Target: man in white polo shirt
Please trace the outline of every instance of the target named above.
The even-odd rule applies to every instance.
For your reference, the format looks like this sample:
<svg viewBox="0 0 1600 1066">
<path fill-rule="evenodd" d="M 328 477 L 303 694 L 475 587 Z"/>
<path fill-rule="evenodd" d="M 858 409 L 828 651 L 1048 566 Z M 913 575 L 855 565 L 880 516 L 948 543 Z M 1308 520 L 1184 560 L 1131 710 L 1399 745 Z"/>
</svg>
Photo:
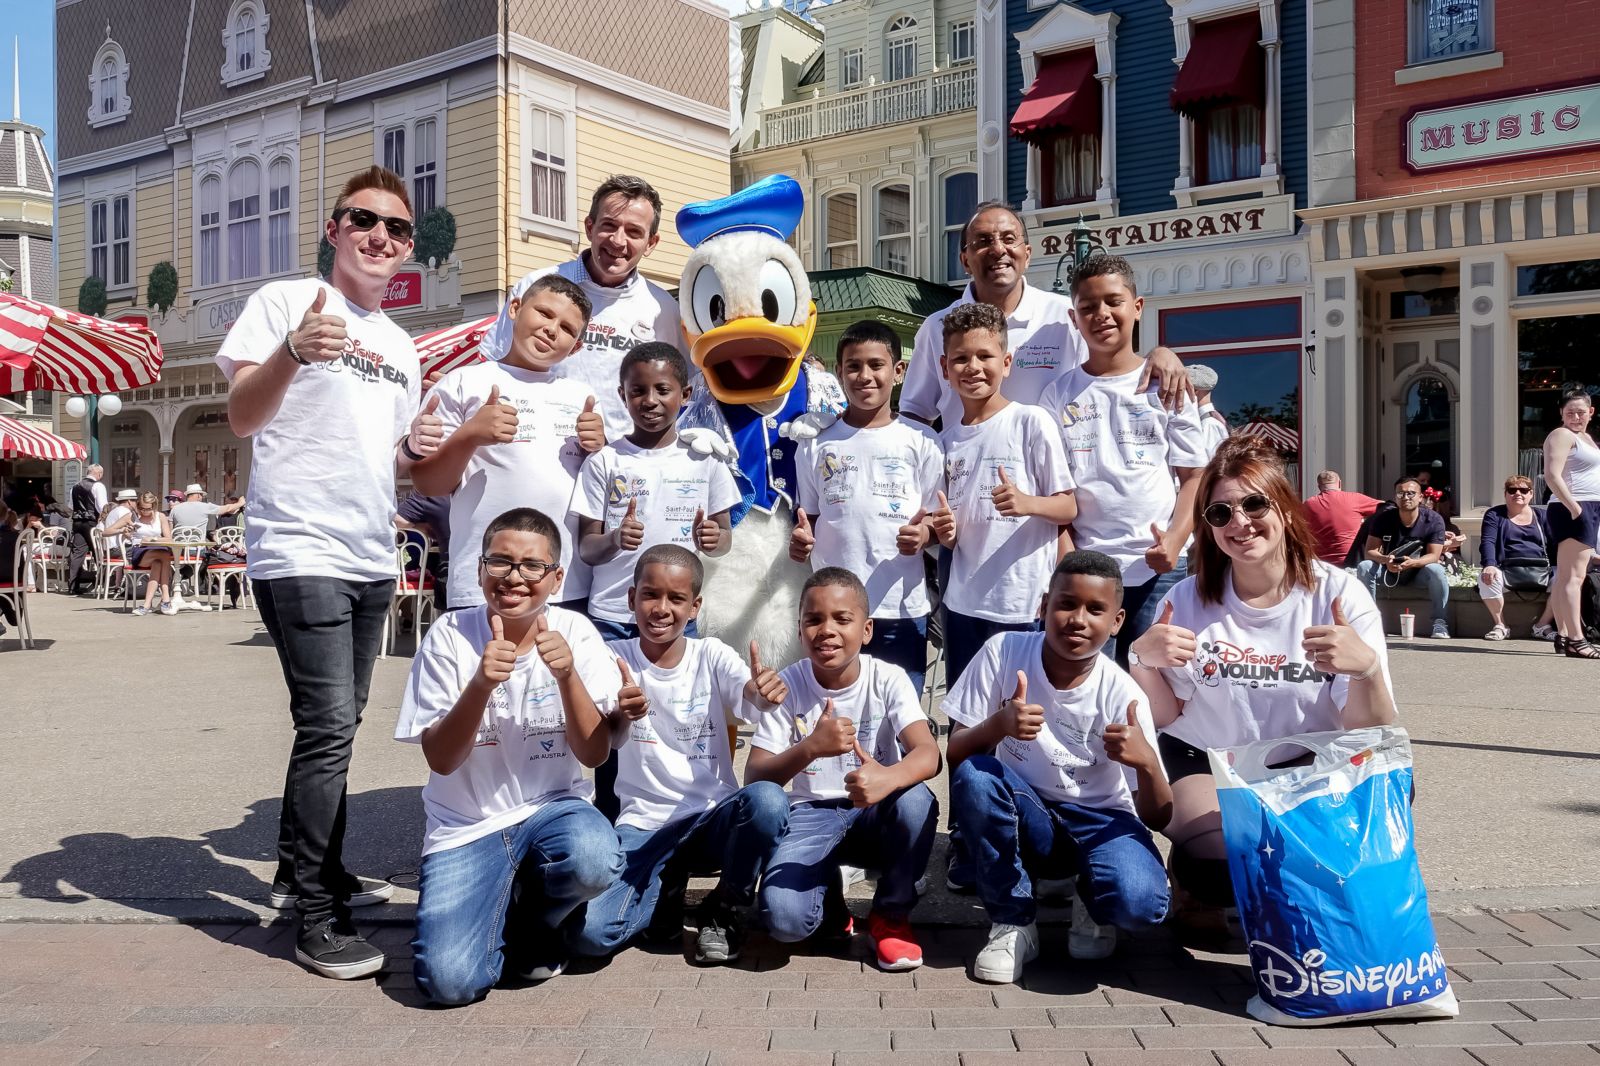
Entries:
<svg viewBox="0 0 1600 1066">
<path fill-rule="evenodd" d="M 999 308 L 1007 317 L 1007 338 L 1013 357 L 1012 369 L 1000 389 L 1013 402 L 1037 404 L 1047 386 L 1083 361 L 1088 351 L 1070 317 L 1070 298 L 1029 285 L 1025 277 L 1032 255 L 1025 226 L 1017 211 L 1001 201 L 988 201 L 980 204 L 962 232 L 961 262 L 972 279 L 955 305 L 983 301 Z M 931 425 L 937 417 L 948 423 L 961 416 L 961 402 L 940 372 L 942 324 L 949 307 L 927 318 L 918 330 L 900 396 L 900 413 Z M 1169 407 L 1180 408 L 1189 389 L 1182 362 L 1168 349 L 1160 346 L 1147 357 L 1147 374 L 1159 380 L 1162 402 Z"/>
<path fill-rule="evenodd" d="M 313 971 L 338 980 L 380 971 L 385 957 L 358 934 L 349 919 L 349 907 L 382 901 L 392 895 L 392 884 L 354 877 L 342 864 L 347 772 L 396 575 L 393 525 L 396 476 L 437 448 L 441 430 L 433 399 L 421 414 L 419 358 L 412 340 L 379 307 L 388 282 L 412 252 L 412 219 L 404 181 L 376 165 L 348 179 L 323 230 L 335 253 L 331 277 L 272 281 L 252 294 L 215 358 L 230 383 L 227 414 L 235 434 L 253 436 L 246 533 L 248 576 L 287 683 L 295 734 L 282 800 L 277 868 L 269 905 L 300 912 L 296 960 Z"/>
</svg>

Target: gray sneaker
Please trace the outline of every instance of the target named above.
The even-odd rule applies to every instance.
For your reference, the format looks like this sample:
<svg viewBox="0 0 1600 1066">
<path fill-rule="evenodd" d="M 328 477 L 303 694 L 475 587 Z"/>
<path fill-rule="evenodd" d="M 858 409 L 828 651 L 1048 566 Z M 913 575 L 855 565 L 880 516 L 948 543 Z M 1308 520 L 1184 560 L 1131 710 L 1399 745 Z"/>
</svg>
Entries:
<svg viewBox="0 0 1600 1066">
<path fill-rule="evenodd" d="M 1446 621 L 1438 620 L 1433 622 L 1431 634 L 1433 639 L 1446 640 L 1452 639 Z"/>
<path fill-rule="evenodd" d="M 695 962 L 705 965 L 725 964 L 736 961 L 739 957 L 743 934 L 740 920 L 736 910 L 730 907 L 715 905 L 702 907 L 699 919 L 699 928 L 696 939 Z"/>
</svg>

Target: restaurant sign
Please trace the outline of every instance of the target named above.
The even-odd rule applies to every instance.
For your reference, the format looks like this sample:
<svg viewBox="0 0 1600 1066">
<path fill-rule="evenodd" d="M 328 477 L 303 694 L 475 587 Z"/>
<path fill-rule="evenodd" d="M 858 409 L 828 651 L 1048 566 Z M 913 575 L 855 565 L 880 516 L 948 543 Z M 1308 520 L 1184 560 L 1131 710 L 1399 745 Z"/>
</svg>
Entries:
<svg viewBox="0 0 1600 1066">
<path fill-rule="evenodd" d="M 1292 197 L 1287 195 L 1208 205 L 1171 212 L 1130 216 L 1115 216 L 1086 222 L 1098 235 L 1106 251 L 1126 255 L 1142 252 L 1291 234 L 1295 231 Z M 1070 235 L 1067 231 L 1046 229 L 1038 239 L 1038 246 L 1046 256 L 1058 255 L 1070 250 Z"/>
<path fill-rule="evenodd" d="M 1416 111 L 1405 122 L 1405 164 L 1413 172 L 1577 149 L 1600 144 L 1600 83 Z"/>
</svg>

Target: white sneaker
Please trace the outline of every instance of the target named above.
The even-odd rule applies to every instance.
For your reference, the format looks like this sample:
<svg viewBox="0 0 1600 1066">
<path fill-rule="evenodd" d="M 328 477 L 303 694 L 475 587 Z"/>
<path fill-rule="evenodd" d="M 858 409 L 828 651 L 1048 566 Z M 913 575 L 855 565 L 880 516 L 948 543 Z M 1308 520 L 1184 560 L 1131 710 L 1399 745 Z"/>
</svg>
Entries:
<svg viewBox="0 0 1600 1066">
<path fill-rule="evenodd" d="M 135 608 L 132 612 L 133 616 L 139 617 L 148 615 L 151 611 L 146 607 L 142 605 Z"/>
<path fill-rule="evenodd" d="M 867 871 L 861 867 L 842 863 L 839 868 L 839 873 L 842 891 L 847 894 L 851 887 L 867 880 Z"/>
<path fill-rule="evenodd" d="M 1080 896 L 1075 895 L 1073 901 L 1073 916 L 1068 941 L 1068 950 L 1071 957 L 1081 960 L 1095 960 L 1107 958 L 1114 952 L 1117 941 L 1117 930 L 1115 926 L 1098 924 L 1093 920 Z"/>
<path fill-rule="evenodd" d="M 1447 624 L 1444 620 L 1438 620 L 1433 623 L 1432 628 L 1431 635 L 1433 639 L 1447 640 L 1452 639 Z"/>
<path fill-rule="evenodd" d="M 178 607 L 171 601 L 167 601 L 162 603 L 159 609 L 160 613 L 165 616 L 170 616 L 178 614 Z"/>
<path fill-rule="evenodd" d="M 987 943 L 977 956 L 973 965 L 973 975 L 976 980 L 992 983 L 1014 983 L 1019 980 L 1026 965 L 1037 957 L 1039 952 L 1039 937 L 1036 922 L 1024 926 L 996 923 L 991 926 Z"/>
</svg>

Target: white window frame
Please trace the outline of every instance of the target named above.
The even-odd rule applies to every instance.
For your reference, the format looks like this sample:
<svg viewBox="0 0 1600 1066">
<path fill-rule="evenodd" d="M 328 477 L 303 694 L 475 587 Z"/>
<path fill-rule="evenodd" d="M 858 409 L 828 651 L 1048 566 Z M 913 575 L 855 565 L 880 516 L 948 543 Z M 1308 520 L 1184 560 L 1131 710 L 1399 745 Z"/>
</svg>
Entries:
<svg viewBox="0 0 1600 1066">
<path fill-rule="evenodd" d="M 1441 56 L 1427 56 L 1425 46 L 1426 25 L 1424 17 L 1429 0 L 1407 0 L 1407 60 L 1409 66 L 1422 66 L 1484 56 L 1495 52 L 1495 15 L 1494 0 L 1479 0 L 1480 20 L 1480 46 L 1470 51 L 1459 52 Z"/>
<path fill-rule="evenodd" d="M 909 15 L 900 15 L 890 20 L 884 31 L 883 42 L 883 79 L 886 83 L 914 78 L 920 73 L 920 61 L 918 35 L 919 25 L 916 19 Z M 910 69 L 901 71 L 898 76 L 894 73 L 896 52 L 904 56 L 908 55 Z"/>
<path fill-rule="evenodd" d="M 128 93 L 129 66 L 123 49 L 116 41 L 110 38 L 108 25 L 108 37 L 97 51 L 91 64 L 88 78 L 90 93 L 90 105 L 87 112 L 87 122 L 93 129 L 124 121 L 131 113 L 131 99 Z M 102 110 L 101 75 L 102 67 L 108 62 L 113 66 L 115 85 L 113 92 L 114 107 L 109 111 Z"/>
<path fill-rule="evenodd" d="M 197 238 L 194 248 L 194 273 L 200 288 L 223 283 L 224 263 L 222 252 L 222 219 L 224 199 L 223 180 L 221 173 L 209 171 L 198 179 L 195 191 Z M 207 182 L 214 184 L 216 195 L 212 220 L 208 225 L 205 199 Z M 208 235 L 213 239 L 215 256 L 214 271 L 208 274 L 206 267 L 205 254 L 206 239 Z"/>
<path fill-rule="evenodd" d="M 1113 12 L 1093 15 L 1066 3 L 1058 4 L 1027 30 L 1016 35 L 1025 86 L 1030 86 L 1049 57 L 1093 47 L 1096 61 L 1096 77 L 1101 86 L 1099 179 L 1091 200 L 1048 208 L 1042 207 L 1045 167 L 1040 148 L 1029 144 L 1027 152 L 1027 194 L 1022 205 L 1029 227 L 1063 219 L 1107 217 L 1117 214 L 1117 96 L 1116 39 L 1120 16 Z"/>
<path fill-rule="evenodd" d="M 412 201 L 413 218 L 419 218 L 425 209 L 417 202 L 416 149 L 419 141 L 417 129 L 428 122 L 434 122 L 434 153 L 433 166 L 434 206 L 444 206 L 446 202 L 444 151 L 447 123 L 447 105 L 446 84 L 441 80 L 421 90 L 379 100 L 375 106 L 374 163 L 395 170 L 404 181 Z M 386 150 L 386 142 L 389 134 L 403 129 L 404 143 L 399 168 L 394 168 Z"/>
<path fill-rule="evenodd" d="M 135 289 L 137 264 L 134 240 L 136 228 L 134 191 L 129 174 L 126 183 L 114 187 L 90 191 L 86 202 L 85 227 L 85 252 L 86 276 L 100 276 L 109 293 L 126 293 Z M 116 236 L 115 224 L 118 201 L 126 204 L 127 233 L 120 241 Z M 127 275 L 119 280 L 115 275 L 118 247 L 125 247 Z M 96 242 L 95 217 L 97 212 L 103 213 L 102 239 Z M 96 273 L 94 266 L 96 253 L 104 257 L 104 273 Z"/>
<path fill-rule="evenodd" d="M 976 43 L 975 20 L 968 19 L 952 23 L 949 27 L 947 63 L 951 65 L 974 61 L 976 54 Z M 963 55 L 957 53 L 957 43 L 964 35 L 966 48 Z"/>
<path fill-rule="evenodd" d="M 574 85 L 550 80 L 523 66 L 519 72 L 519 102 L 520 127 L 516 158 L 520 184 L 519 223 L 525 237 L 536 234 L 564 241 L 581 240 L 582 224 L 578 202 L 576 144 L 576 89 Z M 532 208 L 532 135 L 535 112 L 555 114 L 562 119 L 565 148 L 564 166 L 566 175 L 564 203 L 565 219 L 535 214 Z"/>
<path fill-rule="evenodd" d="M 300 223 L 303 184 L 300 151 L 300 122 L 298 104 L 247 113 L 191 132 L 193 160 L 190 182 L 190 266 L 196 282 L 191 298 L 202 300 L 237 287 L 245 279 L 230 280 L 228 209 L 230 197 L 230 170 L 242 160 L 249 159 L 259 167 L 260 238 L 258 242 L 259 260 L 248 279 L 252 283 L 297 276 L 301 268 Z M 273 274 L 270 253 L 270 166 L 280 158 L 288 163 L 290 184 L 289 205 L 291 269 Z M 213 280 L 204 279 L 201 272 L 204 236 L 211 228 L 203 226 L 204 182 L 210 177 L 218 178 L 218 276 Z M 329 210 L 338 185 L 327 191 Z M 325 210 L 322 206 L 312 205 L 313 213 Z"/>
<path fill-rule="evenodd" d="M 88 244 L 88 254 L 86 260 L 86 277 L 98 277 L 109 286 L 110 262 L 110 198 L 104 198 L 88 202 L 87 206 L 86 225 Z"/>
<path fill-rule="evenodd" d="M 1178 208 L 1189 208 L 1210 201 L 1253 195 L 1264 197 L 1283 194 L 1284 186 L 1281 157 L 1282 131 L 1282 41 L 1279 22 L 1278 0 L 1167 0 L 1172 12 L 1176 48 L 1175 57 L 1180 66 L 1187 56 L 1196 23 L 1257 11 L 1260 22 L 1265 85 L 1262 171 L 1258 177 L 1220 183 L 1196 184 L 1196 129 L 1194 120 L 1179 114 L 1179 168 L 1171 194 Z"/>
<path fill-rule="evenodd" d="M 236 160 L 228 167 L 224 177 L 224 252 L 226 261 L 225 278 L 230 282 L 252 281 L 265 276 L 266 216 L 264 192 L 267 172 L 262 160 L 254 156 L 246 156 Z M 254 193 L 256 209 L 253 214 L 241 214 L 236 219 L 233 215 L 234 203 L 247 204 L 251 194 L 247 187 L 241 198 L 235 199 L 235 176 L 247 167 L 254 167 L 256 174 Z M 240 273 L 235 274 L 235 261 L 233 253 L 233 237 L 236 230 L 243 234 L 251 222 L 255 223 L 256 254 L 253 266 L 241 255 L 239 265 Z"/>
<path fill-rule="evenodd" d="M 408 174 L 403 175 L 408 183 L 415 217 L 419 218 L 428 210 L 442 205 L 443 169 L 441 165 L 441 141 L 442 120 L 433 116 L 417 118 L 413 124 L 411 132 L 411 156 Z M 420 148 L 423 138 L 419 135 L 424 128 L 428 128 L 432 146 L 429 159 L 425 162 L 421 159 Z M 426 178 L 431 184 L 431 203 L 424 204 L 419 194 L 420 182 Z"/>
<path fill-rule="evenodd" d="M 272 58 L 267 43 L 270 26 L 270 16 L 261 0 L 235 0 L 226 17 L 223 31 L 224 61 L 220 71 L 221 83 L 230 88 L 263 78 L 270 71 Z M 242 54 L 239 48 L 240 24 L 247 15 L 254 21 L 251 30 L 255 38 L 249 67 L 241 67 Z"/>
<path fill-rule="evenodd" d="M 854 247 L 857 266 L 869 265 L 862 255 L 862 194 L 859 186 L 845 185 L 829 189 L 821 195 L 821 209 L 818 213 L 817 223 L 819 232 L 817 246 L 820 251 L 815 269 L 843 269 L 832 266 L 832 253 L 835 248 Z M 855 206 L 851 239 L 846 241 L 830 241 L 828 227 L 828 205 L 833 197 L 847 194 L 855 199 Z"/>
<path fill-rule="evenodd" d="M 900 273 L 910 276 L 916 276 L 918 268 L 914 235 L 916 231 L 915 180 L 909 176 L 901 176 L 886 180 L 873 187 L 870 206 L 872 225 L 872 256 L 866 264 L 884 270 L 893 270 L 888 266 L 883 265 L 882 250 L 886 241 L 904 241 L 906 266 Z M 893 188 L 904 188 L 906 192 L 907 214 L 905 230 L 885 234 L 882 224 L 881 198 L 886 191 Z"/>
<path fill-rule="evenodd" d="M 840 50 L 840 89 L 850 89 L 858 87 L 865 83 L 865 74 L 864 49 L 860 47 L 849 49 Z M 852 61 L 854 66 L 854 78 L 850 76 Z"/>
<path fill-rule="evenodd" d="M 940 253 L 945 259 L 944 267 L 945 283 L 955 285 L 969 281 L 971 276 L 964 272 L 959 257 L 959 243 L 953 263 L 949 253 L 949 234 L 962 231 L 971 219 L 962 219 L 952 223 L 947 221 L 940 227 Z M 939 201 L 938 218 L 945 220 L 948 214 L 948 183 L 952 178 L 969 174 L 977 178 L 976 170 L 963 167 L 941 173 L 938 177 Z"/>
<path fill-rule="evenodd" d="M 294 173 L 294 161 L 281 153 L 271 157 L 263 173 L 266 224 L 265 274 L 271 276 L 293 272 L 298 268 L 298 235 L 295 228 L 294 211 L 297 188 Z M 275 206 L 272 199 L 277 190 L 272 179 L 272 170 L 280 165 L 286 167 L 288 174 L 287 192 L 283 204 Z M 287 235 L 286 262 L 275 267 L 274 225 L 281 222 Z"/>
</svg>

